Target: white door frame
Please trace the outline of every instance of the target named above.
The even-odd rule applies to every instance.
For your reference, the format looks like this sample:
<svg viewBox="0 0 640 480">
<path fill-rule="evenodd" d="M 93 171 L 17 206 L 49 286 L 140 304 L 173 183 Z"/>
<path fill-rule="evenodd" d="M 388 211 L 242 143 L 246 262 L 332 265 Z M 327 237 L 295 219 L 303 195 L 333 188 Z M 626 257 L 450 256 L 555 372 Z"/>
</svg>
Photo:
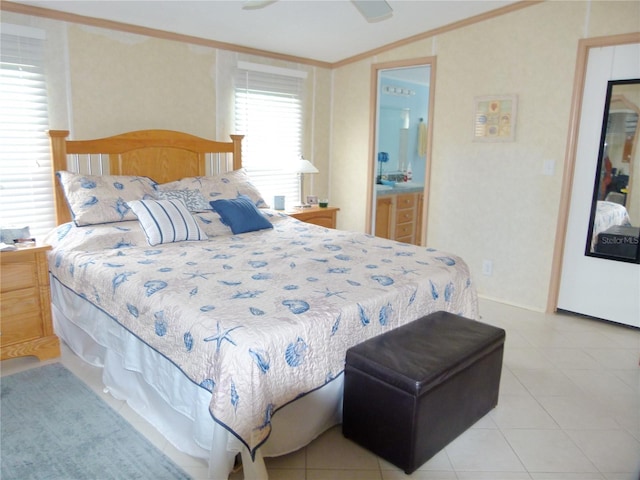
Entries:
<svg viewBox="0 0 640 480">
<path fill-rule="evenodd" d="M 422 216 L 421 244 L 426 246 L 426 238 L 428 219 L 428 213 L 431 173 L 431 152 L 433 132 L 433 123 L 436 77 L 436 56 L 430 56 L 371 64 L 371 73 L 370 110 L 369 144 L 367 184 L 367 198 L 365 231 L 372 234 L 375 228 L 374 218 L 375 202 L 375 179 L 377 164 L 373 159 L 377 149 L 378 83 L 379 75 L 382 70 L 423 66 L 430 66 L 429 104 L 427 118 L 427 148 Z"/>
</svg>

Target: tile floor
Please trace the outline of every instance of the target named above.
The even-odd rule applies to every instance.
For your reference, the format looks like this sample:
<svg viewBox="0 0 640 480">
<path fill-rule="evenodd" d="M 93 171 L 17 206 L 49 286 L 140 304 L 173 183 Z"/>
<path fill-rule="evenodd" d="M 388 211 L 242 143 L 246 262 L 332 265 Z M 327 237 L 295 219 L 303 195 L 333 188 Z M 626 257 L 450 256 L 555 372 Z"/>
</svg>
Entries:
<svg viewBox="0 0 640 480">
<path fill-rule="evenodd" d="M 504 328 L 507 332 L 504 363 L 498 406 L 409 477 L 390 464 L 342 437 L 339 426 L 332 428 L 305 448 L 287 456 L 267 460 L 270 480 L 386 480 L 401 479 L 442 480 L 640 480 L 640 330 L 563 314 L 548 315 L 481 299 L 482 321 Z M 64 347 L 61 362 L 81 378 L 196 480 L 208 478 L 205 462 L 180 453 L 125 404 L 103 392 L 99 369 L 84 364 Z M 28 357 L 3 361 L 0 365 L 1 374 L 5 375 L 40 365 L 35 358 Z M 233 480 L 243 478 L 240 472 L 231 476 Z"/>
</svg>

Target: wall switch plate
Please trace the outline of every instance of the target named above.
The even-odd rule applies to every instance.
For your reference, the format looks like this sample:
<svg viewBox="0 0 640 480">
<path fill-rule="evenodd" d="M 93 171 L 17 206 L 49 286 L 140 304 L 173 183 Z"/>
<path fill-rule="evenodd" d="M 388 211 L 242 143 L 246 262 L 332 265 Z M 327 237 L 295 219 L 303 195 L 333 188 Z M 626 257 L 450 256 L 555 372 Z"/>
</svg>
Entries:
<svg viewBox="0 0 640 480">
<path fill-rule="evenodd" d="M 486 276 L 491 276 L 492 274 L 493 265 L 491 260 L 483 260 L 482 265 L 482 274 Z"/>
<path fill-rule="evenodd" d="M 543 174 L 549 176 L 553 176 L 555 171 L 555 161 L 551 159 L 548 159 L 544 161 L 543 166 Z"/>
</svg>

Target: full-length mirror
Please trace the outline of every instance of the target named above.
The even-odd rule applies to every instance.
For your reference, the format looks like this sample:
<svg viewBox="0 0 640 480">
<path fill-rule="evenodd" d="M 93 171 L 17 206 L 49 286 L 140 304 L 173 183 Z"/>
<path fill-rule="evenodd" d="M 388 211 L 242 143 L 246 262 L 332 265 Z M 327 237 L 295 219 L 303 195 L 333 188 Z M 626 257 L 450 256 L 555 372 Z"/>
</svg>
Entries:
<svg viewBox="0 0 640 480">
<path fill-rule="evenodd" d="M 423 240 L 423 212 L 425 187 L 428 183 L 427 164 L 428 160 L 428 135 L 431 68 L 431 64 L 417 64 L 397 67 L 383 68 L 377 69 L 377 92 L 375 146 L 372 159 L 374 163 L 372 217 L 373 233 L 377 236 L 414 244 L 421 244 Z"/>
<path fill-rule="evenodd" d="M 640 113 L 640 79 L 610 81 L 608 82 L 596 176 L 594 183 L 593 199 L 585 255 L 613 260 L 640 263 L 640 149 L 638 149 L 638 120 Z"/>
</svg>

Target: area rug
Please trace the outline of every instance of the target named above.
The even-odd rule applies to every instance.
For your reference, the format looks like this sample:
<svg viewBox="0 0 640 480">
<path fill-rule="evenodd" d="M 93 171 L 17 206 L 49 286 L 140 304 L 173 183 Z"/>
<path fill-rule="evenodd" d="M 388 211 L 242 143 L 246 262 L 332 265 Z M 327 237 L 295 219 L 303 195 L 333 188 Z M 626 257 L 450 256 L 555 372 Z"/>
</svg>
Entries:
<svg viewBox="0 0 640 480">
<path fill-rule="evenodd" d="M 55 363 L 0 378 L 0 433 L 1 479 L 6 480 L 45 479 L 49 480 L 126 479 L 190 479 L 188 475 L 161 452 L 86 385 L 60 364 Z"/>
</svg>

